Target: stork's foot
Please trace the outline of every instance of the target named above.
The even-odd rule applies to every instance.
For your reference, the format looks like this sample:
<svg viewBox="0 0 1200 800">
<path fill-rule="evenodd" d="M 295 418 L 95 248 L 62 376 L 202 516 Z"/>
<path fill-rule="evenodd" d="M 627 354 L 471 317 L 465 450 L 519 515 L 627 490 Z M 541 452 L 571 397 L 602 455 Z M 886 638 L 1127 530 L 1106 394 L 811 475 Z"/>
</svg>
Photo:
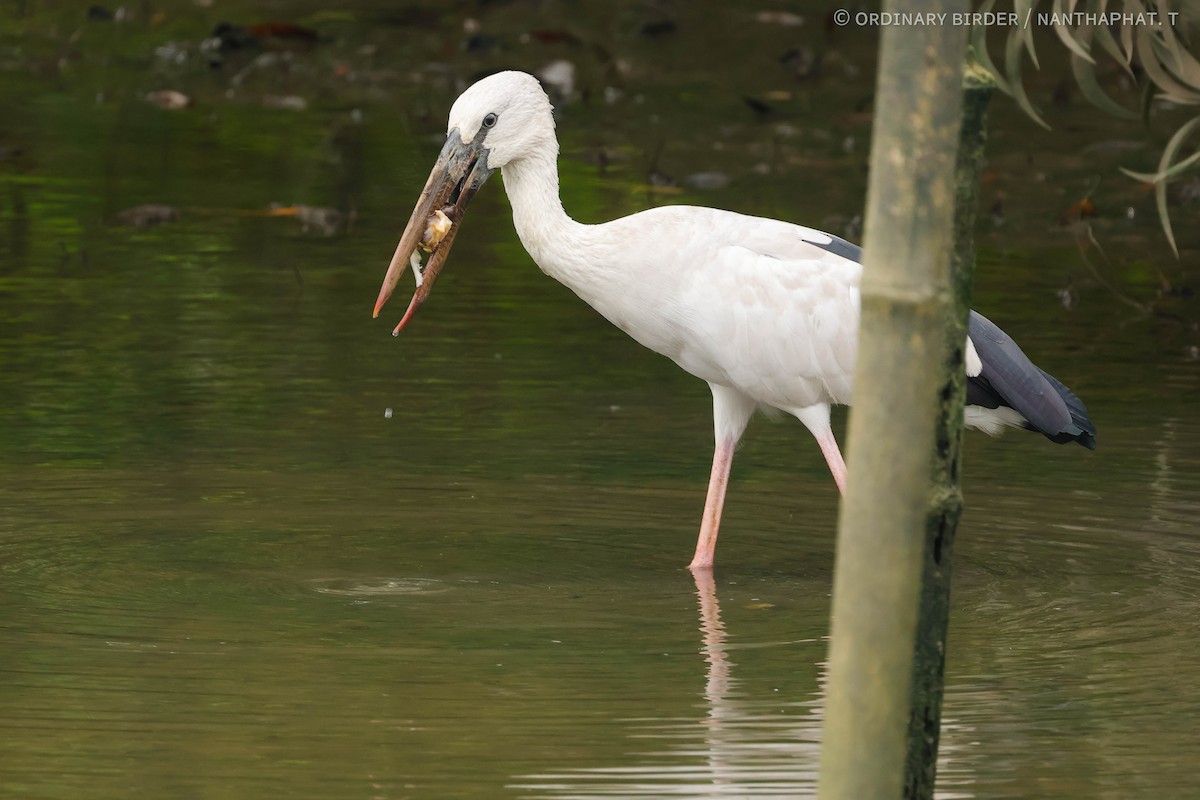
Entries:
<svg viewBox="0 0 1200 800">
<path fill-rule="evenodd" d="M 705 519 L 700 531 L 694 556 L 688 567 L 691 570 L 711 570 L 714 564 L 715 550 L 717 535 L 717 524 L 709 524 L 710 518 L 706 515 Z"/>
</svg>

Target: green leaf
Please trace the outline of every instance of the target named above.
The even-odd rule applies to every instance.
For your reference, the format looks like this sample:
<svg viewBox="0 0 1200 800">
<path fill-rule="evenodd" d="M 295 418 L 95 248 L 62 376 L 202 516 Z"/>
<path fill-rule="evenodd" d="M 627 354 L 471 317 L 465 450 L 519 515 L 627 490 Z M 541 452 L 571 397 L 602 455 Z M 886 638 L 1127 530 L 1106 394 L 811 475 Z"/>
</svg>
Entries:
<svg viewBox="0 0 1200 800">
<path fill-rule="evenodd" d="M 1009 33 L 1006 45 L 1006 71 L 1013 98 L 1031 119 L 1047 130 L 1051 129 L 1034 108 L 1024 89 L 1021 76 L 1022 70 L 1022 49 L 1024 34 L 1019 28 L 1014 28 Z"/>
<path fill-rule="evenodd" d="M 1055 24 L 1052 29 L 1067 48 L 1075 55 L 1089 63 L 1094 65 L 1095 61 L 1082 41 L 1085 35 L 1082 31 L 1079 40 L 1074 36 L 1071 28 L 1064 24 Z M 1075 0 L 1054 0 L 1052 10 L 1057 15 L 1064 15 L 1073 12 Z M 1065 8 L 1063 2 L 1067 2 Z M 1088 30 L 1084 27 L 1083 31 Z"/>
<path fill-rule="evenodd" d="M 1132 52 L 1132 40 L 1127 42 L 1128 46 L 1123 49 L 1118 43 L 1107 26 L 1082 26 L 1079 32 L 1081 37 L 1087 37 L 1088 41 L 1095 41 L 1121 66 L 1130 77 L 1134 77 L 1131 66 Z M 1105 13 L 1107 0 L 1088 0 L 1088 12 L 1094 14 Z M 1122 31 L 1123 35 L 1127 30 L 1127 26 Z"/>
<path fill-rule="evenodd" d="M 1125 71 L 1129 75 L 1133 77 L 1131 65 L 1131 55 L 1124 52 L 1107 27 L 1098 27 L 1089 29 L 1094 39 Z"/>
<path fill-rule="evenodd" d="M 1157 174 L 1152 176 L 1124 171 L 1133 177 L 1144 180 L 1148 178 L 1155 184 L 1156 204 L 1162 226 L 1169 244 L 1178 259 L 1179 253 L 1173 232 L 1167 206 L 1167 191 L 1168 177 L 1177 174 L 1187 167 L 1200 161 L 1200 152 L 1172 167 L 1171 163 L 1189 136 L 1200 128 L 1200 117 L 1196 117 L 1184 125 L 1174 134 L 1162 153 Z"/>
<path fill-rule="evenodd" d="M 1158 183 L 1168 181 L 1184 171 L 1186 167 L 1200 160 L 1200 151 L 1184 160 L 1172 165 L 1170 164 L 1189 136 L 1200 128 L 1200 115 L 1181 126 L 1168 142 L 1161 156 L 1158 171 L 1153 174 L 1132 172 L 1122 167 L 1122 171 L 1134 178 L 1151 183 Z"/>
<path fill-rule="evenodd" d="M 1024 24 L 1031 16 L 1034 0 L 1014 0 L 1014 10 L 1017 14 L 1017 18 L 1021 26 L 1019 29 L 1026 49 L 1035 68 L 1041 70 L 1034 45 L 1032 25 L 1025 26 Z"/>
<path fill-rule="evenodd" d="M 1165 25 L 1158 30 L 1161 34 L 1160 46 L 1169 62 L 1164 59 L 1164 64 L 1169 68 L 1186 84 L 1194 88 L 1200 88 L 1200 63 L 1177 38 L 1175 31 L 1170 25 Z"/>
<path fill-rule="evenodd" d="M 1159 59 L 1156 45 L 1157 39 L 1151 35 L 1147 27 L 1140 27 L 1136 33 L 1139 62 L 1164 98 L 1182 104 L 1200 104 L 1200 93 L 1194 91 L 1177 80 L 1166 71 Z"/>
<path fill-rule="evenodd" d="M 1125 174 L 1135 179 L 1148 183 L 1168 182 L 1188 171 L 1191 167 L 1200 162 L 1200 151 L 1173 165 L 1167 171 L 1152 174 L 1135 172 L 1125 168 L 1119 168 Z"/>
<path fill-rule="evenodd" d="M 970 45 L 976 61 L 990 74 L 999 89 L 1006 94 L 1012 95 L 1013 91 L 998 69 L 992 61 L 988 52 L 986 39 L 987 27 L 980 25 L 974 25 L 971 32 Z M 986 0 L 979 8 L 979 13 L 985 14 L 991 10 L 994 5 L 994 0 Z"/>
<path fill-rule="evenodd" d="M 1131 63 L 1135 50 L 1133 35 L 1133 26 L 1123 25 L 1120 30 L 1121 38 L 1121 45 L 1124 52 L 1126 61 Z"/>
<path fill-rule="evenodd" d="M 1109 97 L 1103 90 L 1096 77 L 1094 62 L 1086 61 L 1073 54 L 1071 58 L 1072 71 L 1082 94 L 1094 105 L 1101 110 L 1118 117 L 1136 120 L 1141 116 L 1137 113 L 1124 107 Z"/>
</svg>

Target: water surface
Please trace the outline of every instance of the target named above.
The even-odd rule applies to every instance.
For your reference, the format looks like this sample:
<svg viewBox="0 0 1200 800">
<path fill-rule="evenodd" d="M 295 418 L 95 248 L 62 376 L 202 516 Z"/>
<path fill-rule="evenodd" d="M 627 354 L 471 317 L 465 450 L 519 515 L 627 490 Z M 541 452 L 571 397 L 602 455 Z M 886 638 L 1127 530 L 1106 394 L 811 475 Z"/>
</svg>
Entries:
<svg viewBox="0 0 1200 800">
<path fill-rule="evenodd" d="M 367 6 L 337 13 L 294 2 L 271 12 L 322 29 L 330 40 L 271 62 L 234 61 L 217 71 L 195 61 L 218 12 L 172 4 L 161 19 L 102 23 L 30 9 L 0 41 L 0 367 L 0 788 L 11 797 L 793 797 L 813 794 L 818 760 L 837 496 L 813 441 L 795 422 L 756 419 L 736 460 L 715 581 L 697 583 L 687 571 L 712 450 L 707 388 L 625 338 L 533 266 L 515 238 L 499 181 L 480 193 L 434 297 L 400 340 L 367 313 L 397 235 L 434 155 L 454 86 L 482 69 L 570 58 L 579 66 L 579 94 L 560 102 L 565 207 L 584 221 L 599 221 L 663 202 L 696 202 L 802 221 L 853 237 L 865 182 L 873 44 L 869 31 L 829 36 L 815 17 L 797 29 L 763 26 L 737 10 L 681 11 L 674 32 L 648 34 L 653 9 L 607 15 L 601 6 L 419 7 L 407 17 Z M 1200 695 L 1189 667 L 1200 659 L 1200 462 L 1194 301 L 1159 232 L 1151 198 L 1114 172 L 1118 163 L 1148 170 L 1170 130 L 1119 124 L 1077 104 L 1050 105 L 1054 75 L 1032 79 L 1057 131 L 1044 135 L 998 98 L 984 195 L 976 305 L 1085 399 L 1101 432 L 1095 454 L 1015 433 L 995 441 L 969 433 L 947 670 L 940 792 L 947 798 L 1194 796 Z M 1101 212 L 1093 224 L 1106 256 L 1084 263 L 1061 213 L 1090 190 Z M 264 213 L 272 202 L 336 207 L 354 220 L 331 235 Z M 120 210 L 148 202 L 178 205 L 179 221 L 143 230 L 114 224 Z M 800 82 L 777 59 L 794 45 L 824 52 L 824 78 Z M 628 65 L 614 78 L 598 49 L 521 33 L 583 29 Z M 193 108 L 169 113 L 145 103 L 144 92 L 167 86 L 193 94 Z M 1195 261 L 1194 206 L 1175 209 L 1185 265 Z M 463 17 L 477 15 L 496 45 L 463 50 Z M 719 170 L 731 179 L 723 189 L 688 189 L 688 175 Z M 263 107 L 269 94 L 305 96 L 304 112 Z M 181 66 L 153 53 L 171 42 L 191 54 Z M 718 45 L 750 54 L 733 66 L 710 58 Z M 743 98 L 781 97 L 761 120 Z M 1110 143 L 1146 139 L 1144 152 Z"/>
</svg>

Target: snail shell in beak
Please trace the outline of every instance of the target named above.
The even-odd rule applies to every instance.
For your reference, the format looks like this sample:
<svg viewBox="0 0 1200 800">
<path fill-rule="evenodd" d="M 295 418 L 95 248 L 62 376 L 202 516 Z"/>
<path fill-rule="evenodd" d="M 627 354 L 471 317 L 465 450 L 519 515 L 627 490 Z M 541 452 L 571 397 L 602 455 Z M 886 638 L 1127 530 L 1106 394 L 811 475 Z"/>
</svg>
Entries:
<svg viewBox="0 0 1200 800">
<path fill-rule="evenodd" d="M 425 253 L 432 253 L 445 238 L 453 226 L 453 221 L 440 209 L 435 211 L 428 218 L 419 246 Z"/>
</svg>

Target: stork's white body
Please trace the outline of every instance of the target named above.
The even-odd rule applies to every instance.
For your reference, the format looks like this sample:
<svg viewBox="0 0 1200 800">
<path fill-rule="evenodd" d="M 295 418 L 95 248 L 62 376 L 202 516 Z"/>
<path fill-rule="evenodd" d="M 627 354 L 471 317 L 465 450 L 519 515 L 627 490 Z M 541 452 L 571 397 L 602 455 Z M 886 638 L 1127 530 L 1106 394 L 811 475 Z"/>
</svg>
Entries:
<svg viewBox="0 0 1200 800">
<path fill-rule="evenodd" d="M 859 314 L 860 265 L 804 241 L 824 234 L 774 220 L 749 217 L 715 209 L 681 206 L 658 208 L 599 225 L 581 225 L 569 219 L 558 204 L 527 197 L 523 168 L 516 178 L 506 169 L 504 174 L 521 240 L 543 271 L 563 283 L 611 322 L 643 345 L 674 360 L 680 367 L 710 383 L 736 389 L 759 403 L 789 411 L 810 406 L 850 402 Z M 522 213 L 527 203 L 540 209 L 539 213 Z"/>
<path fill-rule="evenodd" d="M 812 244 L 831 241 L 826 234 L 780 221 L 703 207 L 675 206 L 657 208 L 598 225 L 583 225 L 569 218 L 560 203 L 555 149 L 536 152 L 504 167 L 502 173 L 520 240 L 541 269 L 568 287 L 612 323 L 646 347 L 665 356 L 710 385 L 713 397 L 716 454 L 694 567 L 710 567 L 734 448 L 756 408 L 761 405 L 792 413 L 807 426 L 819 443 L 840 491 L 845 489 L 845 466 L 830 427 L 830 406 L 850 403 L 857 346 L 861 265 Z"/>
<path fill-rule="evenodd" d="M 713 397 L 716 450 L 693 568 L 710 568 L 733 451 L 755 409 L 765 405 L 794 415 L 810 429 L 820 446 L 840 490 L 845 488 L 845 465 L 830 428 L 830 406 L 851 403 L 860 311 L 861 264 L 837 251 L 854 247 L 822 232 L 784 222 L 703 207 L 673 206 L 656 208 L 602 224 L 586 225 L 573 221 L 561 206 L 557 165 L 558 148 L 550 105 L 535 79 L 521 73 L 500 73 L 480 81 L 465 92 L 452 107 L 447 131 L 476 150 L 486 150 L 488 167 L 500 167 L 520 240 L 541 269 L 565 285 L 630 337 L 710 384 Z M 1027 421 L 1000 400 L 1000 408 L 973 407 L 966 421 L 991 432 Z M 990 353 L 1019 356 L 1009 377 L 1024 379 L 1037 370 L 999 330 L 987 322 Z M 984 366 L 970 338 L 966 344 L 966 374 L 978 376 Z M 1054 414 L 1068 413 L 1058 399 Z"/>
</svg>

